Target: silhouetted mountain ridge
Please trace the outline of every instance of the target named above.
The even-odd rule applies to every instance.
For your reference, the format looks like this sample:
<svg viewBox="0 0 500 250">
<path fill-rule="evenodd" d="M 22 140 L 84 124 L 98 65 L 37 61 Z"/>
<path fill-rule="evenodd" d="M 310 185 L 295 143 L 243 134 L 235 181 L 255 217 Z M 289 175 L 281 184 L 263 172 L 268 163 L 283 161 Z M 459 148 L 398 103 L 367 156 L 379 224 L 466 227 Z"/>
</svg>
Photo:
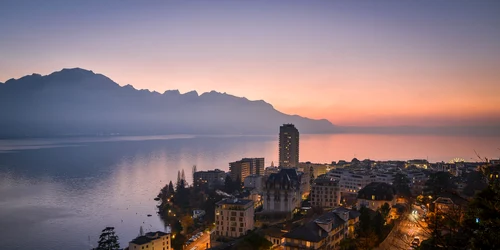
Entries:
<svg viewBox="0 0 500 250">
<path fill-rule="evenodd" d="M 131 85 L 121 86 L 104 75 L 95 73 L 89 70 L 76 68 L 66 69 L 44 76 L 37 74 L 28 75 L 18 79 L 11 79 L 0 85 L 0 137 L 17 136 L 47 136 L 113 134 L 175 134 L 179 133 L 202 134 L 276 134 L 279 124 L 294 123 L 302 133 L 333 133 L 336 127 L 326 120 L 315 120 L 293 115 L 286 115 L 274 109 L 272 105 L 261 100 L 251 101 L 246 98 L 214 91 L 198 94 L 195 90 L 182 94 L 177 90 L 167 90 L 163 94 L 153 91 L 136 89 Z"/>
</svg>

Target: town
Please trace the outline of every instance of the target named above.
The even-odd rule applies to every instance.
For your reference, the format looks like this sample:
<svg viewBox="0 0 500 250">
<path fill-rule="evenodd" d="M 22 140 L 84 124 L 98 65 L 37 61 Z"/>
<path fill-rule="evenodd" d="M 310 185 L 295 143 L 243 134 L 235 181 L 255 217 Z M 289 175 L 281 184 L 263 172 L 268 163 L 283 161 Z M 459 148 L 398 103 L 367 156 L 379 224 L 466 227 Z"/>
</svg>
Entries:
<svg viewBox="0 0 500 250">
<path fill-rule="evenodd" d="M 187 182 L 184 170 L 179 172 L 175 184 L 171 182 L 163 188 L 155 199 L 159 201 L 158 213 L 168 229 L 164 232 L 143 232 L 142 227 L 138 237 L 130 241 L 127 249 L 133 250 L 140 249 L 160 250 L 181 249 L 195 250 L 206 249 L 342 249 L 448 249 L 473 243 L 479 249 L 488 249 L 498 243 L 495 233 L 498 229 L 500 194 L 499 190 L 500 160 L 484 159 L 478 153 L 476 162 L 468 162 L 459 158 L 444 162 L 431 163 L 424 159 L 416 159 L 404 161 L 345 160 L 324 164 L 299 161 L 299 130 L 292 124 L 284 124 L 279 130 L 279 163 L 266 167 L 265 158 L 245 158 L 229 163 L 229 173 L 219 169 L 198 172 L 196 165 L 192 167 L 192 183 Z M 108 240 L 113 228 L 106 228 L 103 232 Z M 483 204 L 491 201 L 495 204 Z"/>
</svg>

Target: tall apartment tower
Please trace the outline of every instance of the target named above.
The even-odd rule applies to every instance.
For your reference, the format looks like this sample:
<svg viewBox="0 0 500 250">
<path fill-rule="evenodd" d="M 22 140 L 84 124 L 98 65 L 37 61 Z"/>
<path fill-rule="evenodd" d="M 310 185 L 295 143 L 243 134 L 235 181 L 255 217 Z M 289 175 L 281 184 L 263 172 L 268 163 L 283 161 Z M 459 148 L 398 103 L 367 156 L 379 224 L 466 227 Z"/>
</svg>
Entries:
<svg viewBox="0 0 500 250">
<path fill-rule="evenodd" d="M 279 159 L 280 167 L 291 168 L 297 168 L 299 161 L 299 132 L 296 127 L 292 124 L 285 124 L 280 127 L 279 142 Z"/>
</svg>

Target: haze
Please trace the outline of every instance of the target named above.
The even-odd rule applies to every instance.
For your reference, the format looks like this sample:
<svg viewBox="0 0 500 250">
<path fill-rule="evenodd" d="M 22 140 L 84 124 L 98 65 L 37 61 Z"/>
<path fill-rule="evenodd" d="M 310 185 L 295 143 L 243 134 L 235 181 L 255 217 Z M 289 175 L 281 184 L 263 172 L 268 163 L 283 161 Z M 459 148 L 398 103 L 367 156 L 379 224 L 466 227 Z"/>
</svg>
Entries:
<svg viewBox="0 0 500 250">
<path fill-rule="evenodd" d="M 225 92 L 255 100 L 264 99 L 282 112 L 319 119 L 324 117 L 336 125 L 351 126 L 499 126 L 500 118 L 500 1 L 211 1 L 168 2 L 163 1 L 46 1 L 41 2 L 0 1 L 0 82 L 34 73 L 47 74 L 65 68 L 81 67 L 106 75 L 121 85 L 130 84 L 139 89 L 155 90 L 161 92 L 170 89 Z"/>
</svg>

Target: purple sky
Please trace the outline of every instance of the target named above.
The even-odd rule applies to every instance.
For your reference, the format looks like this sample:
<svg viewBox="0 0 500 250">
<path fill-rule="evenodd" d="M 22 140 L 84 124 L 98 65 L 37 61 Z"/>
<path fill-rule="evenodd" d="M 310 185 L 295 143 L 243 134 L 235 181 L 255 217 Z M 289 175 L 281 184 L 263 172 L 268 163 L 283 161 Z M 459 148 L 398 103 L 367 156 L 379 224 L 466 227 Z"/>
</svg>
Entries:
<svg viewBox="0 0 500 250">
<path fill-rule="evenodd" d="M 200 92 L 215 90 L 253 99 L 264 99 L 281 111 L 316 118 L 325 118 L 338 125 L 418 125 L 425 126 L 448 125 L 500 125 L 500 1 L 443 0 L 439 1 L 182 1 L 16 1 L 0 0 L 0 82 L 32 73 L 48 74 L 63 68 L 81 67 L 106 75 L 121 85 L 131 84 L 140 89 L 145 88 L 162 92 L 168 89 L 178 89 L 182 92 L 193 90 Z"/>
</svg>

